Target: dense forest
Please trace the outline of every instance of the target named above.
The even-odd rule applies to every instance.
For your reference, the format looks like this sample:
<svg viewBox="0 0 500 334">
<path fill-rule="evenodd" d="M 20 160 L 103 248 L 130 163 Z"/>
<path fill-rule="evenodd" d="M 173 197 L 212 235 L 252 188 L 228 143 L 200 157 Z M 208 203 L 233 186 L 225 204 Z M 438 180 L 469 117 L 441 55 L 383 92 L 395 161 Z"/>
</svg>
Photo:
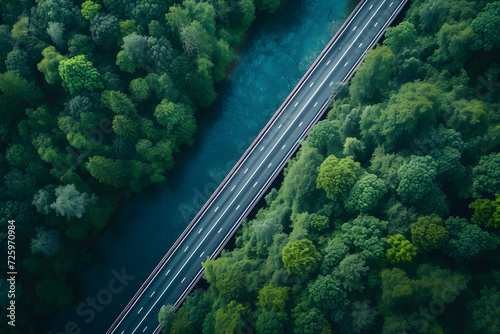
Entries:
<svg viewBox="0 0 500 334">
<path fill-rule="evenodd" d="M 237 61 L 236 50 L 241 44 L 248 29 L 258 13 L 277 11 L 282 0 L 219 0 L 213 1 L 183 0 L 2 0 L 0 34 L 0 236 L 2 249 L 7 250 L 8 220 L 15 220 L 17 269 L 16 300 L 16 327 L 7 327 L 6 321 L 1 322 L 0 333 L 30 333 L 40 331 L 53 314 L 71 304 L 77 291 L 76 272 L 92 264 L 91 256 L 86 250 L 93 237 L 101 232 L 122 199 L 154 183 L 162 182 L 174 164 L 174 158 L 184 146 L 193 145 L 193 135 L 197 128 L 196 115 L 212 104 L 217 95 L 214 85 L 226 78 L 232 65 Z M 6 319 L 9 284 L 3 279 L 0 283 L 0 302 L 2 318 Z M 1 261 L 0 272 L 7 273 L 7 261 Z"/>
<path fill-rule="evenodd" d="M 285 170 L 281 188 L 270 190 L 264 207 L 238 230 L 232 250 L 225 250 L 218 259 L 204 261 L 206 289 L 195 289 L 176 313 L 167 304 L 158 315 L 168 333 L 301 333 L 500 333 L 500 68 L 498 63 L 500 51 L 500 2 L 463 0 L 413 0 L 401 23 L 388 29 L 383 42 L 370 51 L 348 86 L 341 90 L 326 117 L 315 126 Z"/>
</svg>

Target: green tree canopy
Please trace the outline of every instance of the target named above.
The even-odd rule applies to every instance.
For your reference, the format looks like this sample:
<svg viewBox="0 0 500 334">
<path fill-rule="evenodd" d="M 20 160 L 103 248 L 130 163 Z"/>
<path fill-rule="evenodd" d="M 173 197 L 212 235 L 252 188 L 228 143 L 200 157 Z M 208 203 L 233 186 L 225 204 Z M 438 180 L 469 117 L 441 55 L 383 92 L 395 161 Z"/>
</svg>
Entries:
<svg viewBox="0 0 500 334">
<path fill-rule="evenodd" d="M 91 62 L 86 60 L 85 55 L 79 55 L 72 58 L 63 60 L 59 64 L 59 72 L 62 82 L 63 87 L 72 95 L 76 95 L 84 90 L 92 91 L 104 88 L 99 72 L 96 70 Z"/>
<path fill-rule="evenodd" d="M 443 247 L 448 239 L 448 232 L 443 225 L 443 220 L 435 214 L 430 216 L 426 216 L 419 218 L 417 222 L 413 223 L 411 226 L 411 231 L 413 244 L 419 248 L 424 250 L 429 251 Z"/>
<path fill-rule="evenodd" d="M 270 285 L 266 285 L 259 291 L 258 300 L 258 305 L 263 308 L 266 308 L 270 310 L 277 311 L 284 309 L 287 303 L 289 297 L 288 295 L 290 288 L 288 287 L 276 287 L 271 283 Z"/>
<path fill-rule="evenodd" d="M 472 21 L 471 26 L 474 31 L 475 35 L 473 47 L 476 50 L 482 49 L 489 51 L 496 47 L 500 47 L 500 33 L 497 28 L 500 24 L 500 1 L 488 3 L 482 12 L 478 14 L 476 18 Z"/>
<path fill-rule="evenodd" d="M 102 183 L 113 186 L 118 188 L 124 185 L 124 178 L 123 171 L 117 165 L 116 161 L 102 156 L 94 156 L 89 158 L 88 162 L 86 163 L 86 167 L 90 174 Z"/>
<path fill-rule="evenodd" d="M 349 304 L 346 292 L 342 289 L 342 285 L 340 280 L 329 275 L 323 276 L 319 274 L 318 278 L 310 282 L 308 288 L 309 295 L 311 299 L 317 307 L 325 311 L 326 314 L 329 314 L 329 317 L 336 322 L 340 321 L 345 315 L 346 309 Z"/>
<path fill-rule="evenodd" d="M 390 263 L 393 264 L 408 262 L 411 262 L 417 254 L 417 248 L 401 234 L 397 234 L 389 237 L 387 241 L 390 247 L 387 250 L 386 255 Z"/>
<path fill-rule="evenodd" d="M 434 190 L 434 184 L 437 173 L 437 164 L 431 156 L 419 157 L 421 156 L 411 156 L 411 159 L 409 163 L 402 166 L 398 172 L 398 176 L 400 179 L 400 183 L 397 189 L 397 193 L 405 203 L 414 204 L 419 202 L 424 199 L 424 197 Z"/>
<path fill-rule="evenodd" d="M 500 290 L 496 287 L 485 287 L 481 289 L 481 299 L 472 302 L 468 305 L 468 309 L 472 312 L 472 316 L 473 320 L 472 327 L 475 331 L 486 333 L 492 333 L 497 332 L 500 328 L 500 320 L 498 316 L 500 312 Z"/>
<path fill-rule="evenodd" d="M 374 208 L 382 197 L 387 193 L 387 189 L 383 180 L 382 180 L 375 175 L 366 173 L 363 177 L 359 179 L 351 189 L 345 202 L 345 206 L 348 211 L 357 212 L 365 212 Z"/>
<path fill-rule="evenodd" d="M 473 258 L 477 255 L 491 249 L 496 246 L 493 241 L 489 233 L 481 230 L 479 226 L 468 223 L 466 219 L 457 217 L 450 217 L 445 222 L 445 226 L 449 234 L 449 239 L 444 248 L 444 253 L 453 258 L 456 262 L 460 263 Z"/>
<path fill-rule="evenodd" d="M 500 153 L 493 153 L 481 157 L 479 162 L 473 169 L 473 176 L 472 193 L 476 198 L 485 197 L 493 195 L 500 193 Z"/>
<path fill-rule="evenodd" d="M 494 201 L 487 199 L 478 199 L 471 203 L 469 206 L 470 209 L 474 210 L 474 214 L 471 218 L 471 222 L 488 227 L 500 228 L 500 196 L 498 193 Z"/>
<path fill-rule="evenodd" d="M 350 157 L 339 159 L 333 155 L 331 155 L 320 165 L 317 181 L 317 189 L 321 188 L 325 190 L 328 198 L 335 201 L 339 199 L 345 195 L 355 183 L 357 179 L 356 172 L 360 169 L 360 165 L 358 162 L 354 162 Z"/>
<path fill-rule="evenodd" d="M 379 47 L 369 51 L 364 62 L 357 71 L 351 81 L 350 89 L 350 93 L 353 101 L 360 104 L 379 102 L 386 90 L 394 69 L 394 55 L 389 47 L 385 46 Z"/>
<path fill-rule="evenodd" d="M 321 258 L 321 254 L 317 251 L 315 246 L 309 239 L 303 239 L 290 242 L 283 248 L 282 253 L 282 260 L 285 267 L 290 273 L 294 273 L 305 274 L 309 272 L 314 269 L 316 264 Z"/>
<path fill-rule="evenodd" d="M 398 54 L 405 48 L 411 48 L 414 46 L 417 39 L 417 31 L 414 25 L 408 21 L 404 21 L 394 27 L 389 27 L 385 33 L 384 45 L 390 46 L 389 47 L 394 54 Z"/>
</svg>

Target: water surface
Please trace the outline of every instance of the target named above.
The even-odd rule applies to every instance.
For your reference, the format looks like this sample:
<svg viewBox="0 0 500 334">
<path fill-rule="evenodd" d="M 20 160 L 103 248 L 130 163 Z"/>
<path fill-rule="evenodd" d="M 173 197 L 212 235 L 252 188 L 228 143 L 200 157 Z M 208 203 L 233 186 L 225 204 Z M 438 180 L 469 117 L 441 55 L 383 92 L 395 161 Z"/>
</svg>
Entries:
<svg viewBox="0 0 500 334">
<path fill-rule="evenodd" d="M 169 172 L 164 183 L 147 189 L 129 200 L 124 201 L 101 236 L 95 242 L 91 250 L 95 262 L 90 269 L 80 274 L 81 285 L 74 305 L 57 317 L 51 327 L 52 333 L 71 333 L 77 327 L 84 333 L 104 333 L 115 319 L 194 216 L 294 87 L 326 45 L 345 18 L 344 11 L 345 0 L 288 0 L 288 4 L 276 14 L 259 16 L 240 51 L 240 61 L 227 81 L 218 88 L 219 96 L 213 107 L 201 111 L 197 117 L 199 126 L 194 147 L 184 149 L 182 154 L 176 157 L 176 167 Z"/>
</svg>

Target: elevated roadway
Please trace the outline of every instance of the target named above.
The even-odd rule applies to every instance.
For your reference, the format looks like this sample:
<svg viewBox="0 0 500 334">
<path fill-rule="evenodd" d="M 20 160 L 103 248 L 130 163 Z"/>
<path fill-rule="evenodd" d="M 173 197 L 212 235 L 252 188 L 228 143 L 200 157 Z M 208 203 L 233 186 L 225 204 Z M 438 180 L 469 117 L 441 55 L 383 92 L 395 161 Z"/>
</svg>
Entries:
<svg viewBox="0 0 500 334">
<path fill-rule="evenodd" d="M 365 56 L 366 51 L 373 47 L 404 6 L 408 0 L 364 0 L 357 7 L 249 148 L 144 283 L 107 332 L 121 334 L 156 333 L 161 330 L 157 317 L 159 311 L 165 304 L 172 304 L 177 308 L 202 276 L 204 269 L 201 264 L 208 258 L 215 259 L 240 225 L 243 220 L 256 204 L 299 146 L 299 141 L 303 139 L 325 111 L 334 96 L 333 88 L 339 83 L 344 83 L 348 81 Z"/>
</svg>

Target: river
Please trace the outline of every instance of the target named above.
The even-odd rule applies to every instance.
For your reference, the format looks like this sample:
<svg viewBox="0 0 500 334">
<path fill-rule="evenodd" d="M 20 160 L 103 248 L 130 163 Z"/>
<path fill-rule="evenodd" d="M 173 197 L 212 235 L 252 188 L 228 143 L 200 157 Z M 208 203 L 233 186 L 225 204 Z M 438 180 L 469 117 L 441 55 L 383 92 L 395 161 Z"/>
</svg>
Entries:
<svg viewBox="0 0 500 334">
<path fill-rule="evenodd" d="M 151 187 L 123 202 L 105 230 L 90 249 L 94 262 L 89 269 L 79 274 L 81 284 L 73 305 L 55 318 L 48 333 L 104 333 L 187 225 L 267 122 L 316 58 L 345 19 L 344 7 L 346 0 L 288 0 L 287 5 L 274 14 L 262 15 L 255 21 L 239 54 L 239 62 L 226 82 L 218 86 L 219 97 L 211 108 L 200 111 L 197 117 L 199 126 L 194 146 L 190 148 L 181 148 L 182 154 L 176 157 L 176 166 L 168 174 L 164 183 Z"/>
</svg>

